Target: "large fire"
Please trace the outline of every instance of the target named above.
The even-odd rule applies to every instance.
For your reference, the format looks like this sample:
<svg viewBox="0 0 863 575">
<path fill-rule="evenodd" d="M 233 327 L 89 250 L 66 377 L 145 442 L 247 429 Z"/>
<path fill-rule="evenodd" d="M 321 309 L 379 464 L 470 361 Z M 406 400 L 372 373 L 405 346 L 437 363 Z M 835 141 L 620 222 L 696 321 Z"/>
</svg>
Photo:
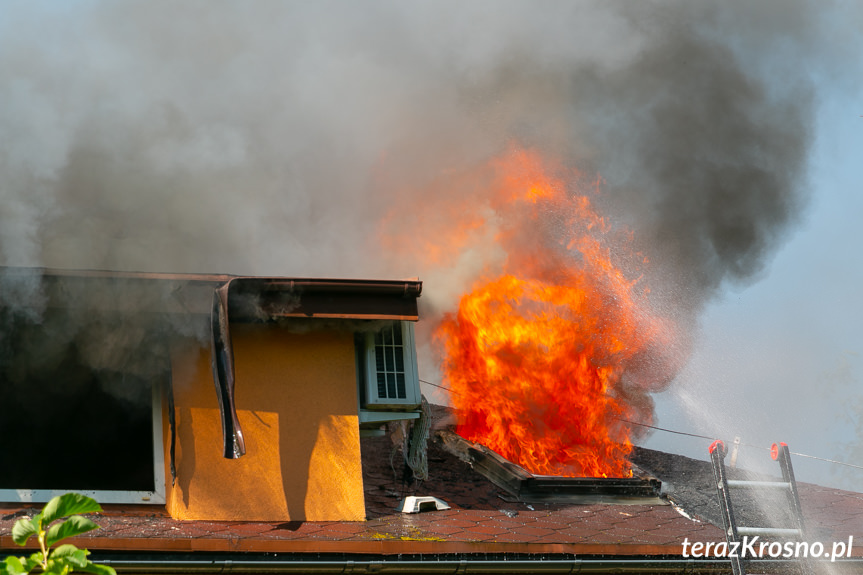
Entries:
<svg viewBox="0 0 863 575">
<path fill-rule="evenodd" d="M 479 242 L 482 228 L 492 228 L 494 249 L 504 254 L 491 259 L 469 293 L 462 294 L 457 312 L 446 314 L 434 333 L 444 352 L 443 371 L 444 385 L 452 390 L 451 400 L 459 415 L 458 432 L 465 438 L 483 444 L 536 474 L 603 477 L 624 477 L 631 474 L 626 457 L 631 450 L 630 429 L 625 421 L 633 418 L 635 406 L 623 378 L 655 348 L 662 331 L 659 322 L 646 312 L 645 289 L 633 272 L 645 258 L 621 251 L 627 244 L 594 209 L 588 195 L 573 189 L 580 175 L 545 163 L 537 153 L 513 147 L 480 176 L 470 175 L 471 185 L 483 189 L 454 198 L 425 248 L 425 253 L 436 258 L 465 250 L 472 237 Z"/>
</svg>

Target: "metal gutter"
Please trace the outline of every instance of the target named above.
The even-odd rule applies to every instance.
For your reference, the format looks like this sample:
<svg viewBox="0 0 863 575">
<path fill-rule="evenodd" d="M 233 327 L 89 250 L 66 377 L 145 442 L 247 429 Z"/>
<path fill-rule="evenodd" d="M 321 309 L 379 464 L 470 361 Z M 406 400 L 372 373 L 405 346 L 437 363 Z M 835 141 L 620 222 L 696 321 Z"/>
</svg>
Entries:
<svg viewBox="0 0 863 575">
<path fill-rule="evenodd" d="M 572 573 L 596 574 L 609 573 L 666 574 L 672 573 L 691 574 L 714 574 L 730 572 L 730 560 L 698 559 L 675 557 L 654 558 L 646 557 L 524 557 L 418 556 L 391 556 L 324 558 L 311 558 L 304 556 L 249 558 L 244 556 L 214 557 L 205 559 L 161 558 L 100 558 L 94 554 L 91 558 L 94 562 L 112 566 L 118 573 L 184 574 L 189 573 L 287 573 L 418 574 L 521 573 L 525 574 Z M 766 574 L 787 573 L 800 565 L 797 561 L 776 559 L 765 559 L 751 562 L 748 567 Z M 863 557 L 832 562 L 833 574 L 857 572 L 863 567 Z"/>
<path fill-rule="evenodd" d="M 99 270 L 85 270 L 31 267 L 0 266 L 0 277 L 7 278 L 37 280 L 43 278 L 87 279 L 116 280 L 144 280 L 193 282 L 217 286 L 234 279 L 258 280 L 278 289 L 288 289 L 311 288 L 317 290 L 348 291 L 377 291 L 400 292 L 407 296 L 420 297 L 422 285 L 418 279 L 398 280 L 377 280 L 330 278 L 283 277 L 265 276 L 243 276 L 227 274 L 146 272 Z"/>
<path fill-rule="evenodd" d="M 206 274 L 134 272 L 11 267 L 0 266 L 0 301 L 7 291 L 10 298 L 24 288 L 44 294 L 48 307 L 93 309 L 106 312 L 133 313 L 145 312 L 190 315 L 210 315 L 212 291 L 232 281 L 231 312 L 235 319 L 250 321 L 282 317 L 329 317 L 363 319 L 397 319 L 418 320 L 416 300 L 422 293 L 422 283 L 417 279 L 389 280 L 271 277 Z"/>
</svg>

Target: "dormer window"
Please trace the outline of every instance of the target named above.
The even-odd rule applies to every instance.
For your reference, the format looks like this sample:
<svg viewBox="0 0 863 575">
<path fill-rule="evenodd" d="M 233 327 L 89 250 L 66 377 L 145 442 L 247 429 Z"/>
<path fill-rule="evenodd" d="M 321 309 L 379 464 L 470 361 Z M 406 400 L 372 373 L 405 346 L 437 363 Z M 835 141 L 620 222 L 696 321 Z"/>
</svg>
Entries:
<svg viewBox="0 0 863 575">
<path fill-rule="evenodd" d="M 389 407 L 410 408 L 416 407 L 420 402 L 419 382 L 416 361 L 416 349 L 413 323 L 406 321 L 396 321 L 379 330 L 364 334 L 365 358 L 365 404 L 370 410 Z"/>
</svg>

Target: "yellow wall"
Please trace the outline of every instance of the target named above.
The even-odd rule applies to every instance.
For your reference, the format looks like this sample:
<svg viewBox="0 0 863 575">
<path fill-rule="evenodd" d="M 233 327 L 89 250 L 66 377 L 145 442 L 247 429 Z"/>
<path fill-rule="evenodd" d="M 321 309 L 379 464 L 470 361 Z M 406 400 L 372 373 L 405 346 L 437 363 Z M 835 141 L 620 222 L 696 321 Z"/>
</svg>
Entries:
<svg viewBox="0 0 863 575">
<path fill-rule="evenodd" d="M 365 520 L 361 466 L 353 334 L 319 330 L 299 334 L 268 325 L 231 325 L 236 374 L 235 399 L 247 453 L 234 461 L 222 457 L 223 442 L 217 399 L 210 362 L 210 349 L 193 345 L 173 353 L 173 377 L 177 423 L 176 468 L 178 477 L 172 490 L 168 473 L 168 510 L 176 519 L 286 521 Z"/>
</svg>

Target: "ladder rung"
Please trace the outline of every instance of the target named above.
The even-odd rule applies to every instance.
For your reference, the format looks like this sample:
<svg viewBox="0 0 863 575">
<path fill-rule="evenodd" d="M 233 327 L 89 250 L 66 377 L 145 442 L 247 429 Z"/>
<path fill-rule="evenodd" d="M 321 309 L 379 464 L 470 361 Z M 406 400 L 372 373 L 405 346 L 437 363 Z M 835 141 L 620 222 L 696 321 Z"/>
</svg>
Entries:
<svg viewBox="0 0 863 575">
<path fill-rule="evenodd" d="M 752 481 L 736 480 L 728 480 L 727 483 L 730 488 L 760 488 L 785 489 L 790 488 L 790 484 L 787 482 Z"/>
<path fill-rule="evenodd" d="M 748 527 L 738 526 L 737 531 L 738 535 L 765 536 L 798 537 L 802 537 L 802 533 L 799 529 L 785 528 Z"/>
</svg>

